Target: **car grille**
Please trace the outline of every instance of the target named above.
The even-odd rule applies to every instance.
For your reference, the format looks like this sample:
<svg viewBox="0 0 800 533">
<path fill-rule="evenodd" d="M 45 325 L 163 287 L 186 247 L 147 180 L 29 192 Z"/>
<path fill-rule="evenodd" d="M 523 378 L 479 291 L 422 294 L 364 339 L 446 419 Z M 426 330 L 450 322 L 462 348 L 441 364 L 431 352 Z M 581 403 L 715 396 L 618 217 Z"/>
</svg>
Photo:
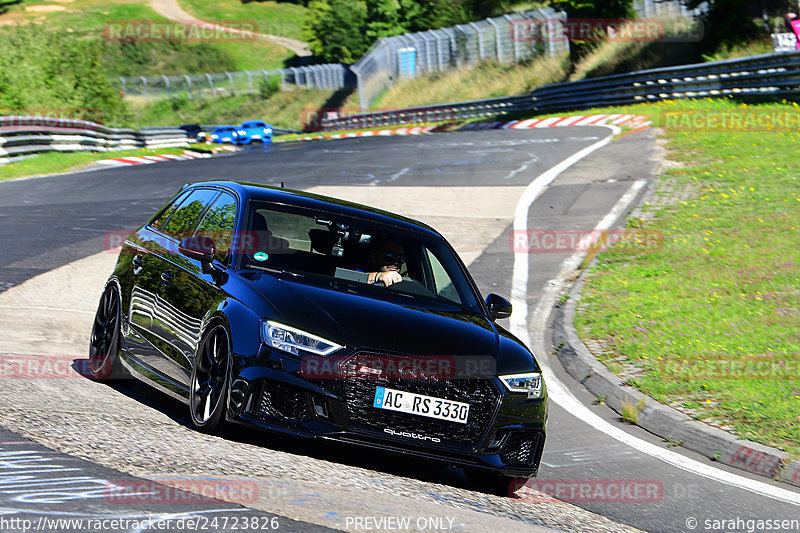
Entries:
<svg viewBox="0 0 800 533">
<path fill-rule="evenodd" d="M 506 439 L 500 454 L 501 461 L 510 466 L 519 465 L 533 466 L 541 452 L 540 449 L 542 445 L 541 433 L 537 431 L 511 431 Z"/>
<path fill-rule="evenodd" d="M 311 417 L 304 391 L 272 381 L 265 381 L 262 386 L 256 404 L 255 416 L 266 420 L 275 418 L 293 420 L 299 420 Z"/>
<path fill-rule="evenodd" d="M 442 445 L 455 446 L 475 450 L 492 420 L 499 402 L 499 393 L 489 379 L 451 378 L 388 379 L 374 376 L 356 377 L 355 365 L 363 366 L 365 359 L 363 353 L 342 363 L 343 375 L 354 377 L 343 378 L 343 391 L 351 428 L 385 437 L 384 429 L 389 428 L 396 432 L 408 432 L 439 439 Z M 379 386 L 462 402 L 470 404 L 469 418 L 466 424 L 375 408 L 373 404 L 376 390 Z M 380 355 L 383 360 L 390 356 Z M 430 440 L 426 439 L 424 444 L 430 444 Z M 409 444 L 414 441 L 408 437 Z"/>
</svg>

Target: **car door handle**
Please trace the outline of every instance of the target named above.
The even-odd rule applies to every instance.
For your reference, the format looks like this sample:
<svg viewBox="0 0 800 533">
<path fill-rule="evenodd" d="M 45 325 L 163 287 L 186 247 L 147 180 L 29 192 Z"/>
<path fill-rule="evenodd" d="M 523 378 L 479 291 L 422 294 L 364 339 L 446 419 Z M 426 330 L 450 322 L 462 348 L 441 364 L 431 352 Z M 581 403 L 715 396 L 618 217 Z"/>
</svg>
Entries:
<svg viewBox="0 0 800 533">
<path fill-rule="evenodd" d="M 164 272 L 161 274 L 161 278 L 162 282 L 166 283 L 170 282 L 173 278 L 172 272 L 170 271 L 166 271 L 168 272 Z"/>
</svg>

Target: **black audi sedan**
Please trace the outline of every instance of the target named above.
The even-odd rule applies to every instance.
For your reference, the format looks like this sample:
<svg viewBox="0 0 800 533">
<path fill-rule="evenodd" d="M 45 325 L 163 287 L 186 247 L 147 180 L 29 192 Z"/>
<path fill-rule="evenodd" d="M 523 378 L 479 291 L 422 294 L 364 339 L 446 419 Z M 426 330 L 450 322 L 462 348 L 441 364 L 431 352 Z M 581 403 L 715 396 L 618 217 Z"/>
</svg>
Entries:
<svg viewBox="0 0 800 533">
<path fill-rule="evenodd" d="M 222 423 L 239 423 L 298 436 L 330 439 L 437 460 L 498 481 L 535 476 L 545 441 L 547 395 L 540 367 L 527 347 L 495 322 L 511 314 L 510 302 L 491 293 L 483 301 L 471 276 L 448 242 L 429 226 L 401 216 L 341 200 L 279 188 L 223 181 L 208 181 L 186 186 L 144 226 L 128 236 L 102 295 L 90 342 L 90 365 L 93 377 L 99 380 L 133 376 L 188 404 L 191 421 L 200 431 L 215 431 Z"/>
</svg>

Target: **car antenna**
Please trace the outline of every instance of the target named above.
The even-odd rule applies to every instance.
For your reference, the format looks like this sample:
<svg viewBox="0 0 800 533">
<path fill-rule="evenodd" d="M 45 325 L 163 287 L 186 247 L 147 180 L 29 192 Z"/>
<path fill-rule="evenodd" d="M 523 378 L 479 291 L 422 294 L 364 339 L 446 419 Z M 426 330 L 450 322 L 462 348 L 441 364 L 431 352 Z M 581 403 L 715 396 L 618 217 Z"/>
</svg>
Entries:
<svg viewBox="0 0 800 533">
<path fill-rule="evenodd" d="M 280 187 L 282 188 L 285 188 L 284 182 L 282 180 L 281 183 Z"/>
</svg>

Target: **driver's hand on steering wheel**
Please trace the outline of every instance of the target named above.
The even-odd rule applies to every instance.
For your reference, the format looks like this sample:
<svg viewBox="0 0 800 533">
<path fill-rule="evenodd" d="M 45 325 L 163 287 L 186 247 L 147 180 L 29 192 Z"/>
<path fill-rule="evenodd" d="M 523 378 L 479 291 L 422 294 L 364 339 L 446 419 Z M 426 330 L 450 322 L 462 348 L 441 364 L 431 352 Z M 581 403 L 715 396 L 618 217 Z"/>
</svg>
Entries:
<svg viewBox="0 0 800 533">
<path fill-rule="evenodd" d="M 402 281 L 402 277 L 397 271 L 393 271 L 379 272 L 375 273 L 374 284 L 382 283 L 387 287 L 394 283 L 398 283 Z"/>
</svg>

